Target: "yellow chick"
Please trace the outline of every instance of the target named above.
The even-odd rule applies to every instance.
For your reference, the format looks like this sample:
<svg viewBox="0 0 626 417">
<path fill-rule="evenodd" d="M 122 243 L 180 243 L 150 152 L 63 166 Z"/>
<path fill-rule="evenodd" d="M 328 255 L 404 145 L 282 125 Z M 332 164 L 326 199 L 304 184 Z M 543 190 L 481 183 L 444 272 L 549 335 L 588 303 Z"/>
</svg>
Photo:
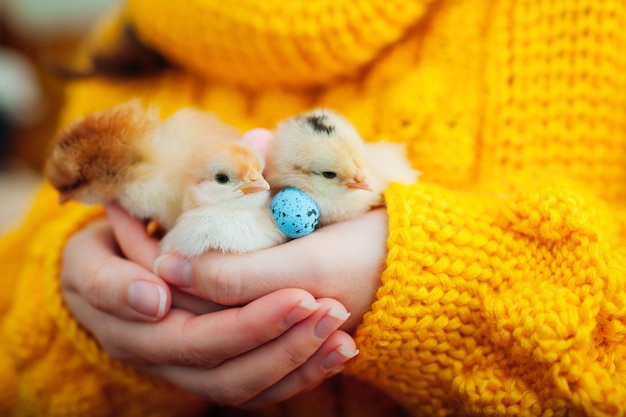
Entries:
<svg viewBox="0 0 626 417">
<path fill-rule="evenodd" d="M 410 165 L 404 155 L 404 150 L 400 145 L 383 143 L 373 144 L 366 144 L 351 123 L 341 115 L 329 109 L 316 109 L 285 120 L 278 124 L 274 137 L 269 146 L 265 176 L 275 192 L 287 187 L 297 188 L 310 196 L 318 205 L 320 213 L 319 226 L 353 218 L 373 208 L 384 204 L 382 193 L 390 181 L 415 182 L 418 174 Z"/>
<path fill-rule="evenodd" d="M 45 176 L 59 192 L 61 202 L 73 200 L 88 204 L 102 204 L 116 201 L 134 216 L 155 221 L 166 230 L 172 227 L 182 211 L 180 189 L 180 182 L 190 159 L 198 149 L 217 140 L 237 140 L 240 134 L 235 128 L 225 125 L 215 115 L 190 108 L 181 109 L 165 121 L 161 122 L 156 107 L 143 108 L 139 100 L 133 100 L 103 111 L 92 113 L 74 122 L 62 131 L 51 145 L 44 169 Z"/>
<path fill-rule="evenodd" d="M 195 257 L 209 250 L 218 250 L 225 252 L 244 253 L 278 245 L 287 239 L 274 222 L 269 208 L 271 196 L 269 191 L 270 186 L 263 176 L 263 159 L 257 151 L 240 143 L 223 143 L 214 145 L 197 154 L 190 163 L 183 191 L 183 212 L 173 228 L 166 234 L 161 242 L 161 253 L 175 252 L 187 257 Z"/>
</svg>

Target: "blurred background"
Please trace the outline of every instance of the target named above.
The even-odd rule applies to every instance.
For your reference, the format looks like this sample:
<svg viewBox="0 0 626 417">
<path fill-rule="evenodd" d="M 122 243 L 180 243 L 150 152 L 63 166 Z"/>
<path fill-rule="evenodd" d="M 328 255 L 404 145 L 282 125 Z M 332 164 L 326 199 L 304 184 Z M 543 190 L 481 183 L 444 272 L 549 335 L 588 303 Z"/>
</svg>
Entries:
<svg viewBox="0 0 626 417">
<path fill-rule="evenodd" d="M 50 60 L 65 61 L 72 56 L 82 39 L 98 17 L 121 0 L 0 0 L 0 233 L 14 225 L 24 216 L 38 184 L 47 144 L 56 131 L 58 114 L 63 102 L 63 81 L 50 71 Z"/>
</svg>

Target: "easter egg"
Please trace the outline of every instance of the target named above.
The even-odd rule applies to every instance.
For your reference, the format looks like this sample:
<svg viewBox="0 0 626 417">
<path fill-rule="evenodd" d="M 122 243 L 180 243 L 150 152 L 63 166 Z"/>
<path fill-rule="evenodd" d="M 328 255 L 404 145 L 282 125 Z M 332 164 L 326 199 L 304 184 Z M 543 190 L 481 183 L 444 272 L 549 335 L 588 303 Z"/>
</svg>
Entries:
<svg viewBox="0 0 626 417">
<path fill-rule="evenodd" d="M 240 139 L 240 142 L 257 150 L 261 155 L 265 159 L 266 159 L 268 151 L 270 144 L 273 139 L 273 134 L 270 130 L 261 128 L 255 128 L 244 133 Z"/>
<path fill-rule="evenodd" d="M 274 219 L 280 230 L 288 237 L 293 239 L 307 235 L 313 232 L 318 224 L 320 215 L 317 203 L 309 196 L 300 190 L 293 188 L 285 188 L 277 193 L 274 197 L 271 204 L 271 211 Z"/>
</svg>

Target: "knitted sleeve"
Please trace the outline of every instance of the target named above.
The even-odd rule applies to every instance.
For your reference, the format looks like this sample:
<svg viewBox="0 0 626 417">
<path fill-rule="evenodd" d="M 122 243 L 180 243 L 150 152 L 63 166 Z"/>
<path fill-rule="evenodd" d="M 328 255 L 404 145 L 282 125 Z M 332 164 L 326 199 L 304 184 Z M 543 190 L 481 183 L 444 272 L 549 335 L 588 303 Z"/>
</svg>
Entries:
<svg viewBox="0 0 626 417">
<path fill-rule="evenodd" d="M 206 408 L 205 402 L 161 381 L 139 374 L 132 367 L 110 358 L 76 320 L 63 301 L 59 279 L 64 246 L 71 236 L 90 222 L 105 215 L 101 207 L 88 207 L 70 202 L 59 206 L 57 192 L 44 183 L 21 227 L 0 240 L 0 263 L 3 269 L 3 293 L 0 299 L 1 340 L 0 345 L 0 415 L 61 415 L 70 417 L 127 415 L 148 416 L 160 416 L 199 415 L 201 409 Z M 70 84 L 66 92 L 67 98 L 60 120 L 61 126 L 87 113 L 109 107 L 137 96 L 144 96 L 162 103 L 164 115 L 190 101 L 190 97 L 196 89 L 195 84 L 164 77 L 161 81 L 114 80 L 88 79 Z"/>
<path fill-rule="evenodd" d="M 0 353 L 0 365 L 4 366 L 0 390 L 0 410 L 6 415 L 108 416 L 123 412 L 127 415 L 162 416 L 199 414 L 200 401 L 163 382 L 140 375 L 129 366 L 110 359 L 91 337 L 75 320 L 65 305 L 61 295 L 59 279 L 63 249 L 68 238 L 87 223 L 103 215 L 101 207 L 86 208 L 78 204 L 70 204 L 58 209 L 57 194 L 51 187 L 44 185 L 36 200 L 29 217 L 21 228 L 3 240 L 0 246 L 0 261 L 8 274 L 3 276 L 16 281 L 10 307 L 2 319 L 2 349 Z"/>
<path fill-rule="evenodd" d="M 626 410 L 626 352 L 624 343 L 626 336 L 626 260 L 618 243 L 616 215 L 593 196 L 569 182 L 555 179 L 520 187 L 507 195 L 480 195 L 451 191 L 431 185 L 393 186 L 386 193 L 390 215 L 389 256 L 376 301 L 357 331 L 356 338 L 361 351 L 348 371 L 381 386 L 404 405 L 422 415 L 550 415 L 569 410 L 578 415 L 623 415 Z"/>
<path fill-rule="evenodd" d="M 128 16 L 140 33 L 144 42 L 152 46 L 174 61 L 203 75 L 250 86 L 285 86 L 308 87 L 318 85 L 340 77 L 357 74 L 355 70 L 370 62 L 389 45 L 403 37 L 425 12 L 432 1 L 376 0 L 268 1 L 242 0 L 225 2 L 220 0 L 190 0 L 182 8 L 175 2 L 165 0 L 151 2 L 130 0 L 128 10 Z"/>
</svg>

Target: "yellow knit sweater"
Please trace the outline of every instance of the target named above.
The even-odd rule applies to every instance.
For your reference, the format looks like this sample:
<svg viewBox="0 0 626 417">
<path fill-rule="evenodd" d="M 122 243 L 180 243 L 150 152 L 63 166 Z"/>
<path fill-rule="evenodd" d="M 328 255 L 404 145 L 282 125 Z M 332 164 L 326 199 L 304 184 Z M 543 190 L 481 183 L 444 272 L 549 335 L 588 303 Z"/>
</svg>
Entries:
<svg viewBox="0 0 626 417">
<path fill-rule="evenodd" d="M 123 80 L 89 79 L 71 84 L 62 123 L 139 95 L 162 106 L 164 117 L 181 106 L 193 105 L 216 112 L 223 120 L 240 128 L 273 127 L 278 120 L 317 105 L 333 107 L 351 119 L 366 139 L 406 142 L 412 163 L 423 172 L 419 185 L 392 185 L 386 192 L 390 222 L 387 263 L 376 300 L 354 334 L 361 352 L 349 365 L 341 378 L 283 404 L 259 411 L 259 415 L 342 416 L 397 415 L 401 411 L 423 416 L 474 415 L 625 415 L 626 407 L 626 4 L 621 0 L 532 1 L 528 0 L 232 0 L 130 0 L 124 17 L 134 25 L 142 40 L 177 65 L 156 77 Z M 24 223 L 0 242 L 0 263 L 4 282 L 0 302 L 3 338 L 0 353 L 0 415 L 153 416 L 198 415 L 202 403 L 165 384 L 139 375 L 124 364 L 111 360 L 76 322 L 63 304 L 58 279 L 62 248 L 69 235 L 103 212 L 75 204 L 57 207 L 55 193 L 45 184 Z M 372 397 L 375 388 L 400 404 L 384 403 L 382 394 Z M 118 26 L 111 26 L 99 35 L 101 40 Z"/>
</svg>

